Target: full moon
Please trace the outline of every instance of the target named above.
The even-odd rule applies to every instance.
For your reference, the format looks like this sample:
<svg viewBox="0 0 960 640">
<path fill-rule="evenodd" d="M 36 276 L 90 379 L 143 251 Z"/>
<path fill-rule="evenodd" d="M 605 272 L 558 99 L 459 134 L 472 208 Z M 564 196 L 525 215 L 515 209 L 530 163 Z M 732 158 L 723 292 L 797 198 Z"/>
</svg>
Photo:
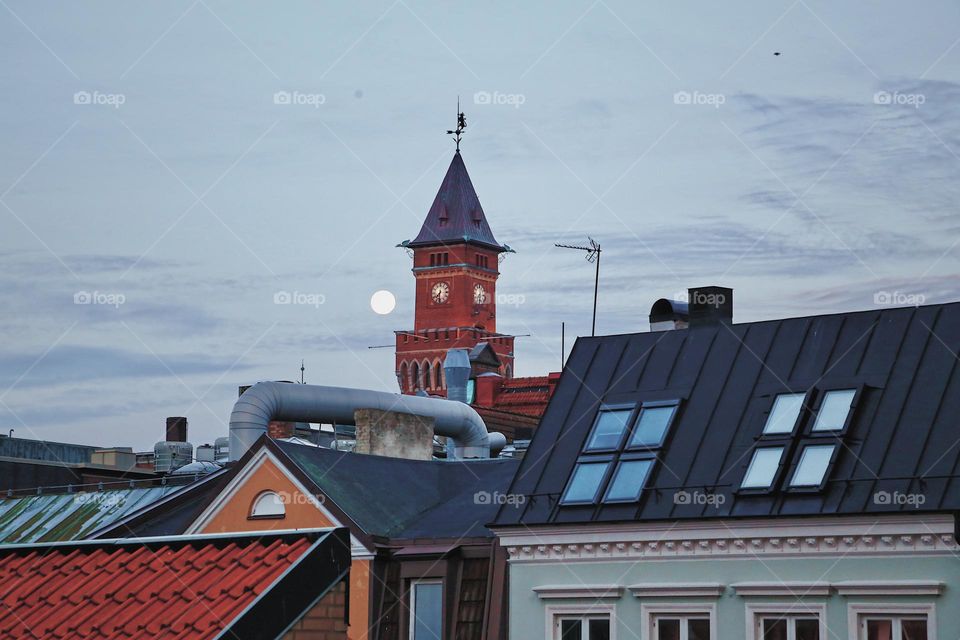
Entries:
<svg viewBox="0 0 960 640">
<path fill-rule="evenodd" d="M 396 297 L 392 292 L 385 290 L 378 290 L 371 296 L 370 305 L 373 311 L 378 314 L 383 315 L 389 314 L 395 309 L 396 303 Z"/>
</svg>

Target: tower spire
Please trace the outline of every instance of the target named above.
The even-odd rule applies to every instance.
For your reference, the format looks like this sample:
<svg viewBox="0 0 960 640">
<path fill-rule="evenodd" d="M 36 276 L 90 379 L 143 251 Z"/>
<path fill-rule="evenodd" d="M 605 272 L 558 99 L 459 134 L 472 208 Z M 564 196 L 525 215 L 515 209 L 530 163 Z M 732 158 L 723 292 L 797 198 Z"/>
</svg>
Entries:
<svg viewBox="0 0 960 640">
<path fill-rule="evenodd" d="M 447 130 L 447 134 L 455 136 L 454 138 L 456 146 L 456 152 L 459 153 L 459 146 L 462 136 L 464 130 L 467 126 L 464 113 L 460 109 L 460 101 L 458 95 L 457 108 L 457 126 L 455 130 Z"/>
</svg>

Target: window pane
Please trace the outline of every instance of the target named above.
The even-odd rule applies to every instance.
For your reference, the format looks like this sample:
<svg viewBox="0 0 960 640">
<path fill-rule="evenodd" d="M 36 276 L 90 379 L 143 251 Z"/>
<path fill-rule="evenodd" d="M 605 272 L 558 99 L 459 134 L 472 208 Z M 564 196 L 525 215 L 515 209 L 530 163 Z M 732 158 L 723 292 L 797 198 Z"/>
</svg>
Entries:
<svg viewBox="0 0 960 640">
<path fill-rule="evenodd" d="M 766 488 L 771 485 L 776 474 L 783 451 L 783 447 L 769 447 L 756 450 L 748 468 L 741 486 L 745 488 Z"/>
<path fill-rule="evenodd" d="M 812 431 L 841 430 L 845 423 L 856 391 L 852 390 L 827 391 L 819 411 Z"/>
<path fill-rule="evenodd" d="M 702 619 L 700 620 L 690 620 L 688 623 L 688 640 L 710 640 L 710 627 L 709 620 Z"/>
<path fill-rule="evenodd" d="M 610 623 L 609 619 L 591 619 L 589 622 L 589 640 L 610 640 Z"/>
<path fill-rule="evenodd" d="M 771 618 L 762 620 L 762 640 L 787 640 L 787 621 L 784 619 L 775 619 Z"/>
<path fill-rule="evenodd" d="M 586 502 L 595 502 L 597 492 L 609 465 L 607 461 L 602 463 L 590 463 L 578 464 L 575 468 L 571 481 L 561 501 L 565 503 Z"/>
<path fill-rule="evenodd" d="M 820 634 L 819 623 L 818 619 L 812 618 L 810 619 L 799 619 L 795 621 L 796 628 L 795 631 L 795 636 L 796 640 L 820 640 Z"/>
<path fill-rule="evenodd" d="M 801 393 L 781 394 L 776 397 L 763 430 L 764 434 L 792 433 L 803 405 L 805 394 Z"/>
<path fill-rule="evenodd" d="M 901 620 L 902 634 L 902 640 L 927 640 L 927 622 L 924 620 Z"/>
<path fill-rule="evenodd" d="M 413 622 L 413 640 L 437 640 L 441 639 L 442 623 L 442 585 L 438 583 L 414 583 L 414 601 L 415 605 L 414 612 L 415 618 Z"/>
<path fill-rule="evenodd" d="M 601 450 L 616 449 L 620 444 L 623 435 L 627 428 L 627 424 L 633 410 L 628 408 L 619 410 L 600 410 L 594 430 L 584 450 Z"/>
<path fill-rule="evenodd" d="M 657 640 L 680 640 L 680 619 L 659 619 L 657 622 Z"/>
<path fill-rule="evenodd" d="M 665 407 L 652 407 L 642 409 L 638 419 L 636 428 L 630 442 L 630 447 L 642 446 L 653 447 L 660 446 L 676 408 L 672 406 Z"/>
<path fill-rule="evenodd" d="M 829 465 L 831 457 L 835 449 L 834 445 L 805 446 L 791 482 L 791 486 L 819 486 Z"/>
<path fill-rule="evenodd" d="M 623 461 L 618 465 L 609 489 L 605 498 L 606 501 L 634 501 L 638 499 L 645 483 L 648 474 L 653 462 L 652 460 L 633 460 L 629 461 Z"/>
<path fill-rule="evenodd" d="M 893 640 L 892 635 L 892 628 L 893 624 L 891 620 L 869 620 L 867 623 L 867 640 Z"/>
<path fill-rule="evenodd" d="M 578 619 L 566 619 L 561 621 L 561 640 L 582 640 L 582 621 Z"/>
</svg>

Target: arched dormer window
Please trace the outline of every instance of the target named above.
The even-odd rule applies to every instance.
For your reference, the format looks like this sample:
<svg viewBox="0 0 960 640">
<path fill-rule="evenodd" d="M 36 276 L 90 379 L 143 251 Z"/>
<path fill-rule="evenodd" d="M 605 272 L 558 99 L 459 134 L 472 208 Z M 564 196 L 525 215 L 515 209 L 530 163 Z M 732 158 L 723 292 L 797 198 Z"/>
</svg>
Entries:
<svg viewBox="0 0 960 640">
<path fill-rule="evenodd" d="M 424 381 L 424 389 L 429 389 L 433 388 L 430 362 L 424 361 L 423 365 Z"/>
<path fill-rule="evenodd" d="M 421 385 L 420 376 L 420 367 L 418 362 L 414 362 L 411 368 L 412 378 L 411 391 L 415 391 L 419 389 Z"/>
<path fill-rule="evenodd" d="M 438 361 L 436 361 L 434 367 L 434 379 L 436 387 L 441 389 L 445 388 L 445 384 L 443 380 L 441 363 Z"/>
<path fill-rule="evenodd" d="M 401 391 L 407 391 L 409 383 L 408 376 L 408 367 L 406 362 L 402 362 L 400 366 L 399 373 L 399 384 L 401 388 Z"/>
<path fill-rule="evenodd" d="M 254 500 L 251 508 L 249 518 L 252 519 L 280 519 L 285 517 L 285 505 L 281 496 L 277 493 L 273 491 L 264 491 L 257 496 Z"/>
</svg>

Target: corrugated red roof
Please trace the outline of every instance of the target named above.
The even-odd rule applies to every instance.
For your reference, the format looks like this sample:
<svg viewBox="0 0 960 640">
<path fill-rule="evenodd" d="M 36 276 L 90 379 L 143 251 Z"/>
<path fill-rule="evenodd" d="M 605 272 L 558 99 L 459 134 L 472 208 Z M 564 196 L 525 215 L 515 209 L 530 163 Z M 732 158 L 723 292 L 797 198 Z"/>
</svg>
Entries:
<svg viewBox="0 0 960 640">
<path fill-rule="evenodd" d="M 551 387 L 548 376 L 532 376 L 504 380 L 496 399 L 495 408 L 506 411 L 536 417 L 541 417 L 545 410 L 551 394 Z"/>
<path fill-rule="evenodd" d="M 0 549 L 0 637 L 57 639 L 92 638 L 107 640 L 118 638 L 210 639 L 237 623 L 247 608 L 278 583 L 278 579 L 323 542 L 314 535 L 200 536 L 32 545 Z"/>
</svg>

